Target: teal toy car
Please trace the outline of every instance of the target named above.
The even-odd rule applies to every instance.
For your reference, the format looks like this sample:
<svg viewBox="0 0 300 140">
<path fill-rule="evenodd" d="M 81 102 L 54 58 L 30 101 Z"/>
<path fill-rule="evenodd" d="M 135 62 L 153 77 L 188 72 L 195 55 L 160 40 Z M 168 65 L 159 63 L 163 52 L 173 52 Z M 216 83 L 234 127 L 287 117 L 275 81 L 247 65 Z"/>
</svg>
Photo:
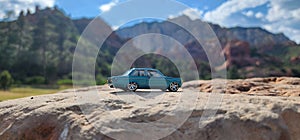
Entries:
<svg viewBox="0 0 300 140">
<path fill-rule="evenodd" d="M 159 70 L 150 68 L 133 68 L 122 74 L 124 75 L 108 77 L 107 84 L 112 88 L 119 88 L 124 90 L 133 92 L 137 90 L 138 89 L 160 89 L 164 91 L 168 89 L 169 91 L 174 92 L 175 92 L 181 87 L 182 83 L 180 78 L 168 77 L 161 73 Z"/>
</svg>

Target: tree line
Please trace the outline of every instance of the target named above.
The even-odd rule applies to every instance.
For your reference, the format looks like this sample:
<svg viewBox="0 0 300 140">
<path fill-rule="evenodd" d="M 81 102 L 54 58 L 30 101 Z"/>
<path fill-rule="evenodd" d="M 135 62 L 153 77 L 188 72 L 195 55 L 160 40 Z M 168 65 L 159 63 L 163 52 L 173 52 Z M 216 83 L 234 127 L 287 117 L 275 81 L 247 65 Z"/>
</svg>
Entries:
<svg viewBox="0 0 300 140">
<path fill-rule="evenodd" d="M 15 84 L 55 84 L 60 79 L 70 79 L 70 74 L 72 67 L 72 57 L 79 35 L 79 34 L 75 26 L 73 25 L 72 20 L 64 16 L 64 13 L 56 9 L 49 9 L 43 10 L 37 9 L 35 14 L 28 13 L 25 15 L 23 11 L 21 11 L 17 20 L 0 22 L 0 71 L 11 74 Z"/>
</svg>

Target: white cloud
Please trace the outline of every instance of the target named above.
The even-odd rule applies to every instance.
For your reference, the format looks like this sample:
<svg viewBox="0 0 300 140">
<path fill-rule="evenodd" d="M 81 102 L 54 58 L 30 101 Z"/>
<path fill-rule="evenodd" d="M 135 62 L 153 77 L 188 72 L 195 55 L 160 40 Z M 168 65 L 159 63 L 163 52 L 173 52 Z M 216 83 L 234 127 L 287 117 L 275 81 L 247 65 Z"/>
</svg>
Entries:
<svg viewBox="0 0 300 140">
<path fill-rule="evenodd" d="M 254 13 L 254 12 L 250 10 L 246 12 L 242 12 L 242 14 L 248 17 L 254 17 L 260 19 L 264 17 L 264 14 L 261 12 Z"/>
<path fill-rule="evenodd" d="M 225 2 L 215 9 L 211 11 L 204 13 L 204 20 L 212 22 L 219 24 L 223 26 L 237 26 L 235 25 L 243 26 L 247 25 L 248 26 L 259 26 L 264 28 L 274 33 L 282 32 L 290 38 L 300 44 L 300 4 L 299 0 L 246 0 L 248 1 L 240 0 L 231 0 Z M 252 12 L 258 10 L 257 7 L 265 4 L 267 4 L 266 9 L 267 7 L 267 12 Z M 245 18 L 247 17 L 255 17 L 253 18 Z"/>
<path fill-rule="evenodd" d="M 263 18 L 264 17 L 263 13 L 259 12 L 255 14 L 255 17 L 259 19 Z"/>
<path fill-rule="evenodd" d="M 42 8 L 47 7 L 53 7 L 55 3 L 55 0 L 0 0 L 0 19 L 3 19 L 5 16 L 7 11 L 13 11 L 14 13 L 13 17 L 11 18 L 15 18 L 22 10 L 25 11 L 28 9 L 29 9 L 33 12 L 34 12 L 35 6 L 38 5 Z"/>
<path fill-rule="evenodd" d="M 218 23 L 225 23 L 228 18 L 233 14 L 243 11 L 243 10 L 249 8 L 253 8 L 264 4 L 269 0 L 246 0 L 248 1 L 240 0 L 230 0 L 232 1 L 227 1 L 225 2 L 220 6 L 215 9 L 216 10 L 210 11 L 205 13 L 204 18 L 205 20 Z"/>
<path fill-rule="evenodd" d="M 183 12 L 182 10 L 182 14 L 190 17 L 192 20 L 199 19 L 203 13 L 203 11 L 201 11 L 195 8 L 191 8 L 187 9 L 186 8 Z"/>
<path fill-rule="evenodd" d="M 266 18 L 270 21 L 276 21 L 288 19 L 300 18 L 300 4 L 299 0 L 272 0 L 274 1 L 270 1 L 270 9 L 268 10 L 268 14 Z"/>
<path fill-rule="evenodd" d="M 268 22 L 265 26 L 267 30 L 268 29 L 273 32 L 282 32 L 287 35 L 290 39 L 294 40 L 298 43 L 300 43 L 300 25 L 299 27 L 300 19 L 300 4 L 299 0 L 272 0 L 271 2 L 270 0 L 269 8 L 267 13 L 266 18 Z"/>
<path fill-rule="evenodd" d="M 243 12 L 244 15 L 248 17 L 252 17 L 254 14 L 254 12 L 252 11 L 246 11 L 248 12 Z"/>
<path fill-rule="evenodd" d="M 168 19 L 169 18 L 170 19 L 175 18 L 179 16 L 184 15 L 188 16 L 189 18 L 193 20 L 198 19 L 201 17 L 202 17 L 203 11 L 201 11 L 195 8 L 190 8 L 186 9 L 180 12 L 176 15 L 169 15 Z"/>
<path fill-rule="evenodd" d="M 99 8 L 101 11 L 101 12 L 105 12 L 110 11 L 111 8 L 117 5 L 118 2 L 119 4 L 119 0 L 114 0 L 106 4 L 101 5 Z"/>
</svg>

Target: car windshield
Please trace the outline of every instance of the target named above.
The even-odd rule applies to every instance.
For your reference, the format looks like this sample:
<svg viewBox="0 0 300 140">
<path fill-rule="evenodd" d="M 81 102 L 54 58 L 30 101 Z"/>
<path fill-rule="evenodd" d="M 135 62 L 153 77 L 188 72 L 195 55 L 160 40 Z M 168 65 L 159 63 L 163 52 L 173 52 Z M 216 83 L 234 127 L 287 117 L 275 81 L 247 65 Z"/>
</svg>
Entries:
<svg viewBox="0 0 300 140">
<path fill-rule="evenodd" d="M 131 71 L 132 70 L 129 70 L 125 72 L 122 76 L 128 76 Z"/>
</svg>

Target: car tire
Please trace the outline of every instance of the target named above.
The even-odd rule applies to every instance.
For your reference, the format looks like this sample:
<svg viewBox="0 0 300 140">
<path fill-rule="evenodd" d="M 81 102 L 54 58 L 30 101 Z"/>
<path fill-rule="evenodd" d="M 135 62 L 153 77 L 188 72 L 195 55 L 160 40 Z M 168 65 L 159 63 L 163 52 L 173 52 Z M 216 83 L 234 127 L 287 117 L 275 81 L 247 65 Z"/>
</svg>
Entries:
<svg viewBox="0 0 300 140">
<path fill-rule="evenodd" d="M 179 88 L 179 84 L 176 82 L 171 82 L 168 88 L 169 91 L 173 92 L 177 92 L 178 88 Z"/>
<path fill-rule="evenodd" d="M 135 92 L 138 87 L 138 85 L 134 82 L 132 82 L 127 85 L 127 90 L 131 92 Z"/>
</svg>

